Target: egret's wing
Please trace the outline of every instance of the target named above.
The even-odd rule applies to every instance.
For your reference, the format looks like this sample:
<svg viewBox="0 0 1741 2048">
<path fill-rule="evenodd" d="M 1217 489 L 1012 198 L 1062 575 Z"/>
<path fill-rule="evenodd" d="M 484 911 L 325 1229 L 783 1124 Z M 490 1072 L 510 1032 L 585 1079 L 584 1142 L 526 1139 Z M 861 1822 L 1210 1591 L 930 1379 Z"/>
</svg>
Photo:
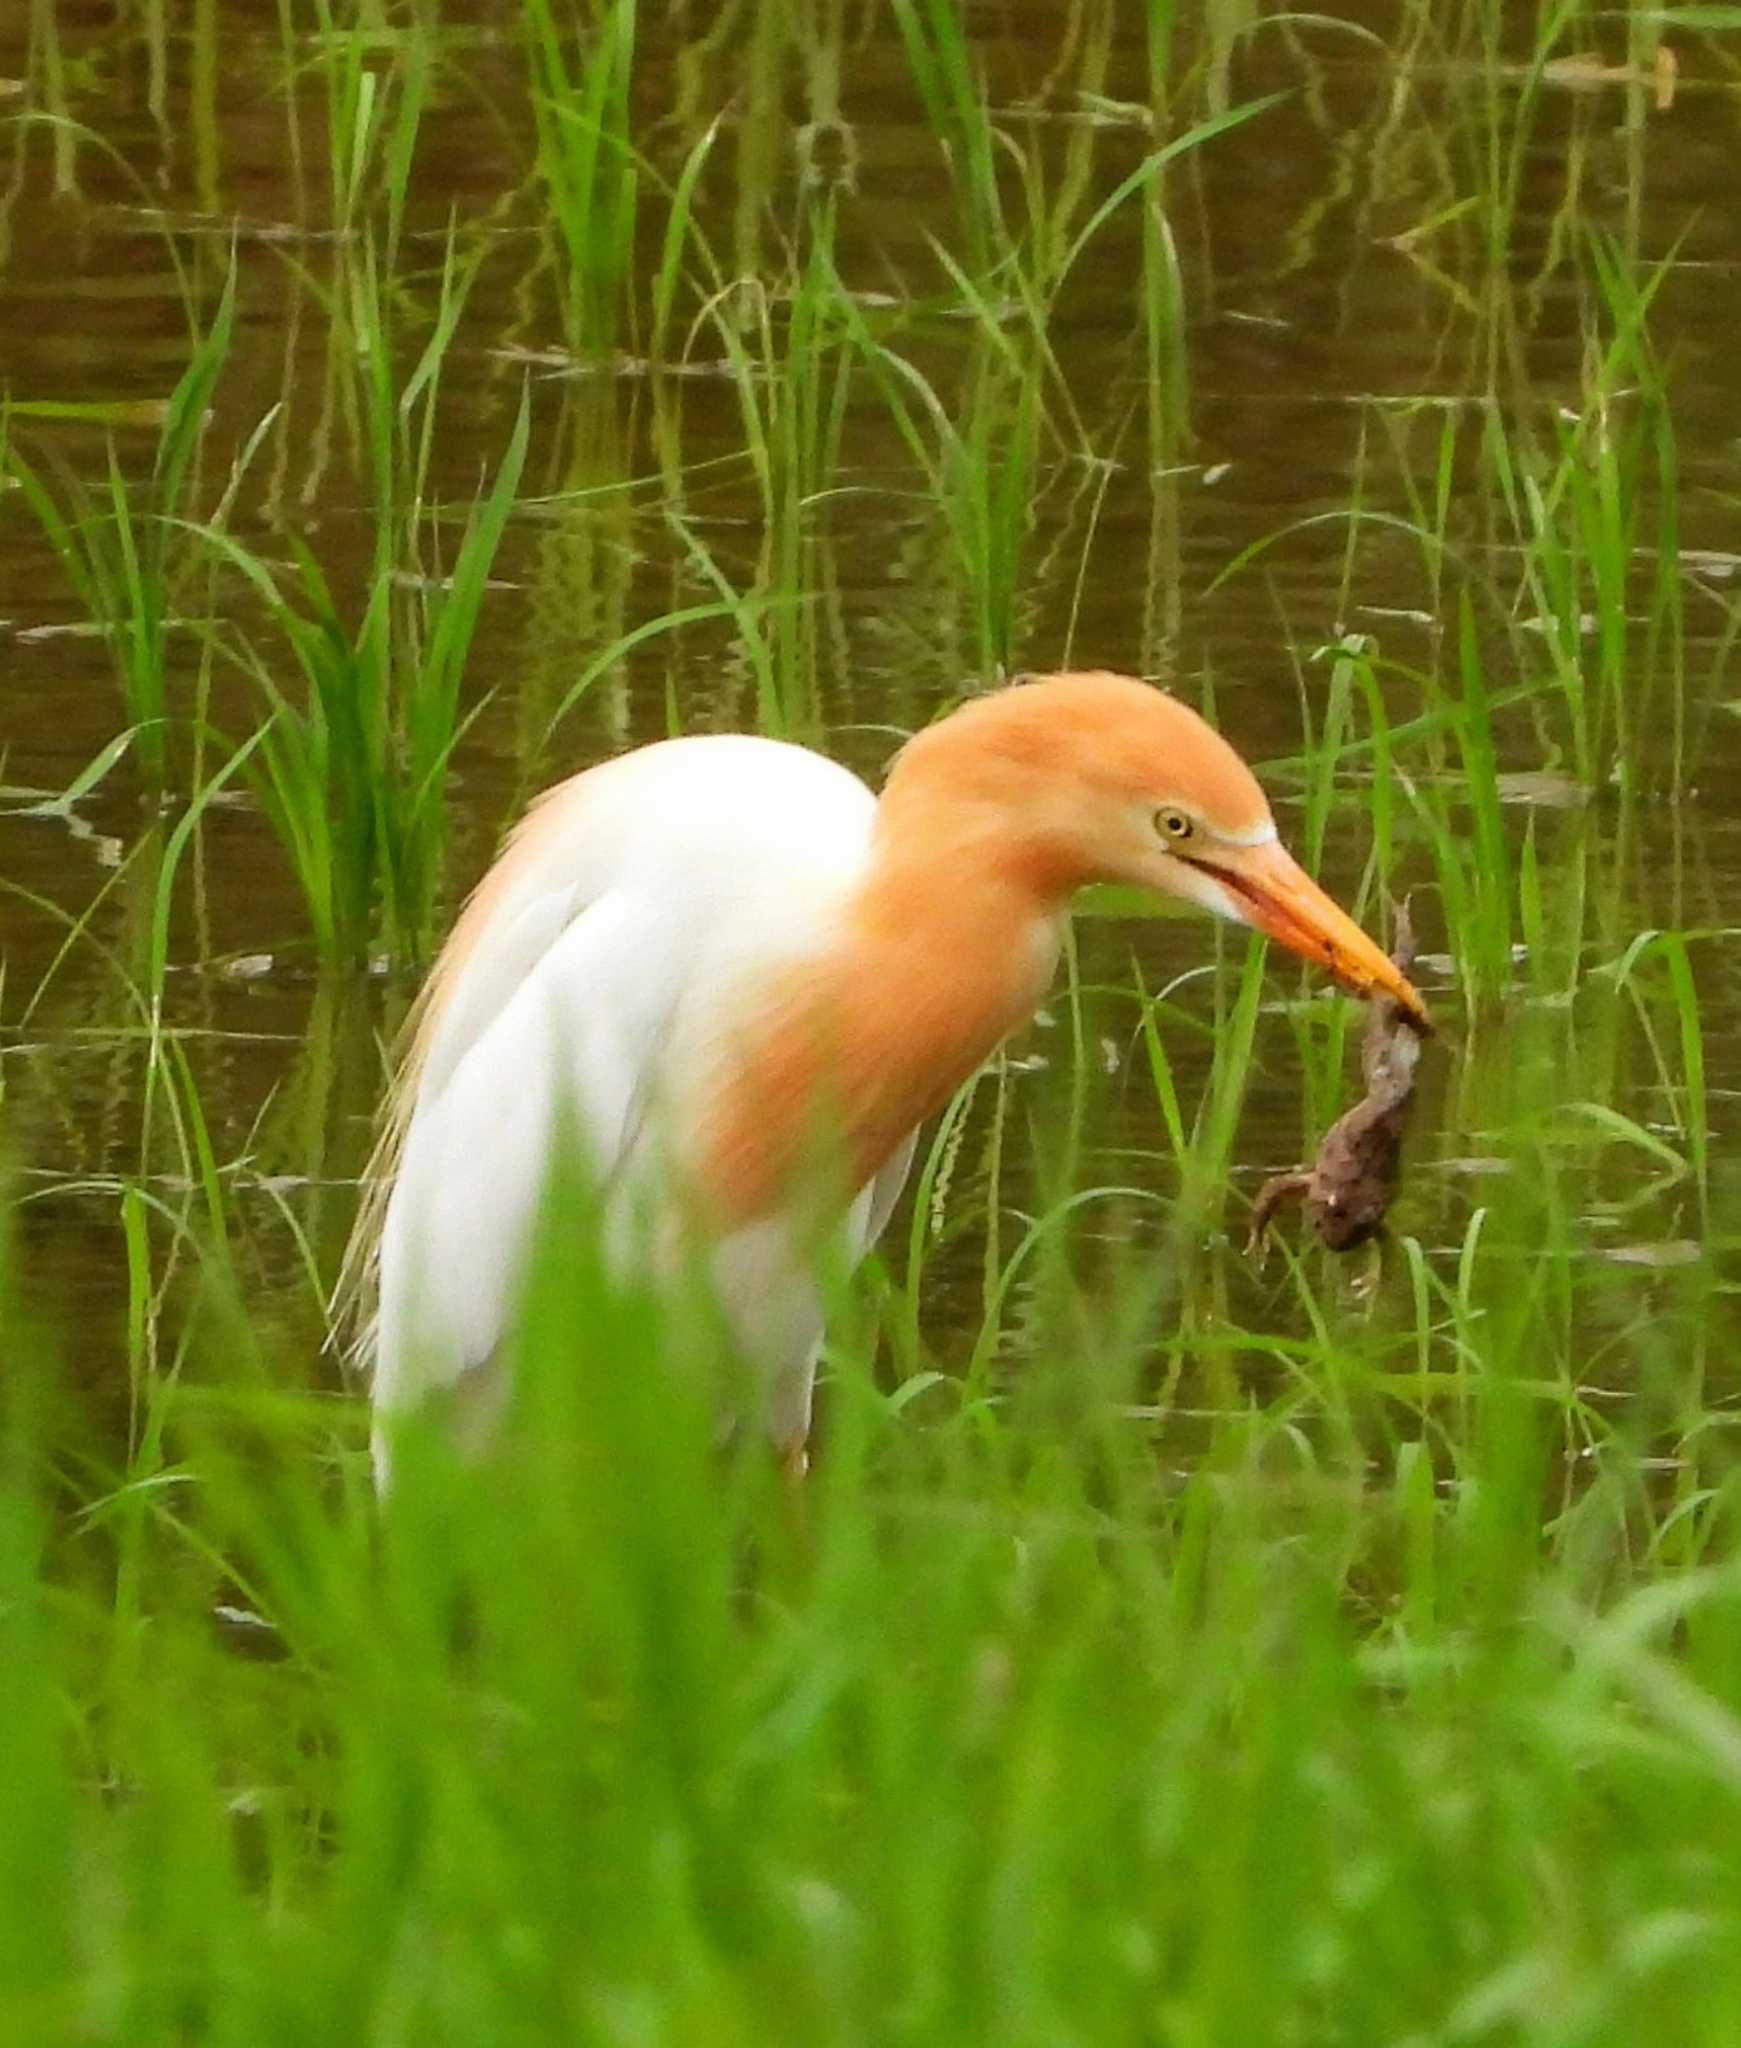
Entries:
<svg viewBox="0 0 1741 2048">
<path fill-rule="evenodd" d="M 681 964 L 670 948 L 651 945 L 634 897 L 612 891 L 570 919 L 439 1079 L 428 1072 L 403 1144 L 381 1238 L 375 1400 L 378 1407 L 404 1407 L 491 1357 L 501 1339 L 556 1144 L 572 1131 L 602 1184 L 611 1180 L 638 1137 L 649 1081 L 675 1009 Z"/>
<path fill-rule="evenodd" d="M 398 1067 L 382 1108 L 376 1143 L 363 1178 L 362 1200 L 330 1308 L 334 1331 L 353 1362 L 366 1370 L 376 1363 L 379 1349 L 380 1265 L 388 1213 L 416 1118 L 439 1101 L 446 1083 L 548 950 L 576 920 L 606 897 L 622 865 L 610 808 L 594 794 L 602 777 L 583 774 L 547 793 L 522 820 L 501 855 L 466 904 L 410 1013 Z"/>
<path fill-rule="evenodd" d="M 667 1138 L 681 1151 L 694 1083 L 730 1032 L 741 1001 L 822 944 L 866 858 L 875 803 L 861 782 L 831 762 L 787 744 L 736 735 L 674 740 L 621 757 L 567 783 L 531 813 L 464 911 L 421 999 L 347 1265 L 357 1352 L 374 1363 L 376 1410 L 404 1408 L 441 1386 L 478 1385 L 504 1334 L 555 1145 L 572 1129 L 626 1218 L 644 1196 L 654 1202 Z M 727 1299 L 753 1325 L 768 1311 L 783 1371 L 791 1353 L 808 1370 L 803 1289 L 767 1303 L 782 1226 L 771 1217 L 751 1301 Z M 878 1227 L 905 1168 L 905 1156 L 879 1177 Z M 643 1127 L 651 1117 L 675 1124 L 654 1143 Z"/>
<path fill-rule="evenodd" d="M 915 1128 L 895 1150 L 873 1181 L 863 1249 L 867 1250 L 879 1241 L 908 1178 L 916 1148 L 918 1132 Z"/>
</svg>

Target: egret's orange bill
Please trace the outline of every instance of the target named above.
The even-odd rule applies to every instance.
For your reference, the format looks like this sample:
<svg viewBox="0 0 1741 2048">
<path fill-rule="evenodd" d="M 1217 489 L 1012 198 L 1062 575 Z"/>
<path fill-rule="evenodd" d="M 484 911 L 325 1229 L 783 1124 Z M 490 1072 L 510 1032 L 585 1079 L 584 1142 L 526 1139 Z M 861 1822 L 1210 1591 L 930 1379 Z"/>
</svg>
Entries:
<svg viewBox="0 0 1741 2048">
<path fill-rule="evenodd" d="M 1199 862 L 1238 900 L 1250 922 L 1302 957 L 1322 963 L 1344 988 L 1362 997 L 1378 992 L 1390 995 L 1421 1030 L 1432 1029 L 1424 1002 L 1400 968 L 1280 846 L 1273 841 L 1249 848 L 1221 849 L 1213 862 Z"/>
</svg>

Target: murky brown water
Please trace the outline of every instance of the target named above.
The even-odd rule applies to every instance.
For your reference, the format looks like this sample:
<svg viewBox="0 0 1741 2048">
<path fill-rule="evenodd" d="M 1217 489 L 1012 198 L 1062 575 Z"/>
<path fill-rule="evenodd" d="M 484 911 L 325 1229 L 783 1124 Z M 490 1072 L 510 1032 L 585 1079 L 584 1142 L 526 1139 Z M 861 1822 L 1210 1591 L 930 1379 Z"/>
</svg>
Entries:
<svg viewBox="0 0 1741 2048">
<path fill-rule="evenodd" d="M 1734 53 L 1684 37 L 1672 104 L 1659 110 L 1647 83 L 1564 76 L 1520 101 L 1502 82 L 1493 118 L 1521 162 L 1516 228 L 1498 270 L 1452 228 L 1409 239 L 1472 190 L 1483 107 L 1441 10 L 1343 7 L 1344 29 L 1268 22 L 1254 4 L 1183 12 L 1176 65 L 1199 110 L 1274 91 L 1286 101 L 1178 166 L 1167 189 L 1187 312 L 1188 415 L 1149 438 L 1135 208 L 1110 223 L 1063 294 L 1052 337 L 1081 421 L 1073 453 L 1047 458 L 1019 575 L 1012 664 L 1102 663 L 1211 685 L 1220 720 L 1253 757 L 1284 764 L 1301 749 L 1302 695 L 1319 716 L 1328 668 L 1303 658 L 1343 628 L 1371 633 L 1398 663 L 1442 663 L 1416 545 L 1377 527 L 1347 546 L 1346 506 L 1406 509 L 1405 469 L 1430 477 L 1440 418 L 1490 389 L 1516 409 L 1575 403 L 1597 313 L 1568 239 L 1593 226 L 1665 271 L 1650 322 L 1675 393 L 1682 545 L 1709 554 L 1687 599 L 1687 685 L 1699 747 L 1690 793 L 1641 805 L 1621 834 L 1601 789 L 1567 811 L 1561 781 L 1517 785 L 1510 829 L 1536 835 L 1549 892 L 1621 863 L 1612 951 L 1648 927 L 1721 927 L 1741 855 L 1741 740 L 1720 658 L 1739 534 L 1741 202 Z M 338 272 L 317 43 L 284 39 L 274 4 L 37 4 L 0 9 L 0 114 L 59 111 L 88 129 L 0 127 L 0 386 L 21 401 L 162 400 L 187 355 L 171 245 L 209 311 L 235 235 L 241 317 L 209 438 L 215 479 L 271 406 L 279 407 L 238 505 L 236 529 L 276 558 L 297 531 L 353 596 L 370 527 L 323 294 Z M 714 620 L 642 644 L 546 742 L 546 719 L 596 650 L 643 620 L 713 595 L 664 509 L 657 430 L 675 420 L 694 529 L 739 588 L 755 585 L 764 535 L 736 394 L 723 376 L 685 378 L 675 412 L 632 359 L 580 370 L 566 360 L 551 244 L 541 235 L 519 10 L 449 8 L 400 252 L 407 356 L 420 346 L 449 218 L 484 258 L 446 368 L 437 489 L 462 505 L 499 458 L 528 374 L 535 417 L 526 493 L 583 493 L 511 524 L 469 671 L 484 708 L 458 751 L 452 791 L 454 893 L 530 790 L 681 715 L 694 728 L 754 719 L 753 669 L 730 623 Z M 136 1183 L 161 1210 L 155 1282 L 187 1205 L 188 1139 L 146 1087 L 148 1017 L 129 989 L 147 945 L 158 822 L 124 764 L 69 816 L 0 816 L 0 1083 L 27 1192 L 24 1253 L 43 1290 L 76 1311 L 93 1363 L 115 1354 L 128 1284 L 119 1190 Z M 313 1328 L 300 1233 L 330 1263 L 377 1085 L 382 986 L 314 974 L 299 897 L 259 816 L 244 799 L 212 809 L 183 879 L 166 1003 L 238 1215 L 244 1286 L 262 1316 Z M 724 269 L 779 284 L 805 123 L 839 119 L 855 172 L 842 204 L 840 266 L 865 291 L 940 292 L 927 236 L 954 237 L 950 184 L 885 10 L 840 4 L 785 46 L 778 8 L 647 9 L 636 67 L 637 139 L 668 175 L 716 116 L 723 125 L 699 208 Z M 888 412 L 861 375 L 849 394 L 835 494 L 807 518 L 805 644 L 826 744 L 867 773 L 982 661 L 942 523 Z M 1149 86 L 1138 10 L 1088 5 L 975 9 L 974 40 L 1002 120 L 1059 191 L 1080 180 L 1079 221 L 1142 157 Z M 120 724 L 111 666 L 17 496 L 0 505 L 0 778 L 12 791 L 63 789 Z M 1169 1184 L 1153 1093 L 1132 1053 L 1132 961 L 1152 991 L 1211 956 L 1212 936 L 1188 924 L 1094 922 L 1083 938 L 1094 1061 L 1088 1176 Z M 1458 1240 L 1525 1044 L 1500 1024 L 1435 1073 L 1406 1221 L 1437 1248 Z M 1264 1017 L 1237 1149 L 1243 1174 L 1291 1159 L 1327 1103 L 1302 1106 L 1295 1028 L 1280 1006 Z M 1673 1246 L 1699 1229 L 1685 1183 L 1659 1188 L 1593 1148 L 1577 1193 L 1595 1242 Z M 1662 1125 L 1666 1074 L 1644 1021 L 1575 1069 L 1529 1037 L 1531 1083 L 1581 1095 L 1598 1067 L 1625 1114 Z M 1696 952 L 1714 1140 L 1720 1148 L 1741 1078 L 1741 990 L 1723 945 Z M 1345 895 L 1360 888 L 1371 830 L 1361 782 L 1344 777 L 1321 867 Z M 105 435 L 88 424 L 29 420 L 17 429 L 32 453 L 100 477 Z M 1524 711 L 1501 724 L 1504 769 L 1565 772 Z M 947 393 L 961 324 L 935 319 L 910 345 Z M 1018 1074 L 1019 1129 L 1063 1093 L 1062 1058 Z M 1614 1322 L 1649 1307 L 1656 1268 L 1614 1268 Z M 1205 1082 L 1204 1034 L 1170 1041 L 1188 1114 Z M 119 425 L 114 444 L 130 478 L 148 473 L 156 429 Z M 1483 535 L 1461 451 L 1450 524 L 1474 548 Z M 233 739 L 251 724 L 246 700 L 220 680 L 211 713 Z M 1294 526 L 1257 567 L 1212 588 L 1245 548 Z M 1432 872 L 1404 821 L 1395 882 Z M 1299 777 L 1272 775 L 1285 832 L 1297 817 Z M 1067 1037 L 1064 1009 L 1021 1050 L 1042 1056 Z M 963 1316 L 977 1312 L 975 1252 L 958 1260 Z M 176 687 L 191 706 L 200 663 L 190 634 Z M 1019 1206 L 1030 1190 L 1016 1159 L 1000 1197 Z"/>
</svg>

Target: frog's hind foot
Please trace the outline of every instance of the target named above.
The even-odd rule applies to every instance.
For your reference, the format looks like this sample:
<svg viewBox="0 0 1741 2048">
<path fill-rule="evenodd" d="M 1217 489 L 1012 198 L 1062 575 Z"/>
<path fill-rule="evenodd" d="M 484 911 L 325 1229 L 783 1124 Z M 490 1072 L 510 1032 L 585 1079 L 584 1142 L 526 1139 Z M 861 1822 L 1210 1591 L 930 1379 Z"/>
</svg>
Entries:
<svg viewBox="0 0 1741 2048">
<path fill-rule="evenodd" d="M 1386 1232 L 1380 1225 L 1374 1232 L 1366 1249 L 1366 1255 L 1359 1270 L 1350 1280 L 1350 1294 L 1353 1301 L 1370 1312 L 1378 1297 L 1383 1275 Z"/>
</svg>

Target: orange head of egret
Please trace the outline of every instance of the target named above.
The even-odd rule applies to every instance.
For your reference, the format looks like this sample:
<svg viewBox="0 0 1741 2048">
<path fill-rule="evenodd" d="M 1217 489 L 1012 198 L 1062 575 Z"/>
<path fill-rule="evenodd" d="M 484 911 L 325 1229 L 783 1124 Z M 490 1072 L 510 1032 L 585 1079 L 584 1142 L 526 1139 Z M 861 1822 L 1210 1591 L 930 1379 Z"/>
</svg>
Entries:
<svg viewBox="0 0 1741 2048">
<path fill-rule="evenodd" d="M 1190 708 L 1155 688 L 1124 676 L 1089 671 L 1028 680 L 972 701 L 914 738 L 898 759 L 883 800 L 885 819 L 895 829 L 910 818 L 913 837 L 947 842 L 951 850 L 984 845 L 1043 902 L 1062 903 L 1077 888 L 1096 881 L 1132 884 L 1254 926 L 1327 971 L 1352 994 L 1389 993 L 1420 1028 L 1430 1028 L 1423 1000 L 1386 954 L 1282 848 L 1264 791 L 1233 747 Z"/>
</svg>

